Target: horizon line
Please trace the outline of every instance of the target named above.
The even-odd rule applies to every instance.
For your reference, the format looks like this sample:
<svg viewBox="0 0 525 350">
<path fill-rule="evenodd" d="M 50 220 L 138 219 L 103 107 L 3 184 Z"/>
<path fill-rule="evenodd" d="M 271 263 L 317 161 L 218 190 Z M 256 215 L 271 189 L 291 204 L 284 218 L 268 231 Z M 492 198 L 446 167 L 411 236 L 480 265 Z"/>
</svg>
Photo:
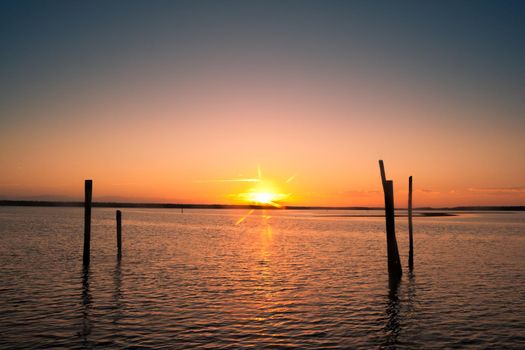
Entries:
<svg viewBox="0 0 525 350">
<path fill-rule="evenodd" d="M 113 208 L 154 208 L 177 209 L 261 209 L 284 210 L 384 210 L 383 206 L 320 206 L 298 205 L 284 205 L 279 208 L 269 205 L 247 204 L 201 204 L 179 203 L 163 203 L 141 202 L 127 202 L 101 201 L 92 203 L 92 207 Z M 12 200 L 6 199 L 0 201 L 0 206 L 23 206 L 46 207 L 84 207 L 84 201 L 62 201 L 40 200 Z M 414 210 L 440 210 L 467 211 L 471 210 L 490 211 L 525 211 L 525 206 L 513 205 L 478 205 L 474 206 L 462 205 L 463 206 L 441 207 L 415 207 Z M 396 210 L 407 210 L 407 207 L 400 207 Z"/>
</svg>

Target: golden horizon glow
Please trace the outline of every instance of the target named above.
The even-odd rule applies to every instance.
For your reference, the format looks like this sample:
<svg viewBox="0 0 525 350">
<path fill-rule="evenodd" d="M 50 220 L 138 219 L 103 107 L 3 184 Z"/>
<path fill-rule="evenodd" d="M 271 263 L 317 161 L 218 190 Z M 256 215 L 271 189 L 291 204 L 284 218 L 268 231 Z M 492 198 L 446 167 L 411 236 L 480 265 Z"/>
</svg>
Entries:
<svg viewBox="0 0 525 350">
<path fill-rule="evenodd" d="M 275 193 L 268 191 L 252 191 L 254 192 L 241 193 L 237 196 L 241 199 L 249 203 L 260 205 L 270 205 L 279 208 L 283 206 L 278 203 L 284 200 L 290 195 L 279 193 Z"/>
<path fill-rule="evenodd" d="M 263 178 L 261 168 L 259 165 L 257 168 L 258 178 L 249 180 L 256 180 L 251 182 L 256 182 L 256 185 L 248 189 L 248 191 L 239 193 L 234 196 L 239 200 L 250 204 L 261 205 L 266 205 L 281 208 L 282 206 L 282 202 L 290 197 L 290 194 L 280 193 L 279 187 L 276 187 L 273 181 Z M 287 184 L 291 182 L 295 177 L 295 175 L 289 178 L 283 183 Z M 238 179 L 236 180 L 228 180 L 231 181 L 246 182 L 246 179 Z"/>
</svg>

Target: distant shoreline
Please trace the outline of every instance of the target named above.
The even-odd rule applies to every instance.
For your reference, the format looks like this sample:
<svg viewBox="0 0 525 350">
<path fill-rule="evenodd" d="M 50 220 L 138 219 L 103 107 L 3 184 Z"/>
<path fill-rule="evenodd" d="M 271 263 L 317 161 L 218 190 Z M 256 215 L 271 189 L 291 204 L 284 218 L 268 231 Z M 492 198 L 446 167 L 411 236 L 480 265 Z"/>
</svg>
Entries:
<svg viewBox="0 0 525 350">
<path fill-rule="evenodd" d="M 121 202 L 93 202 L 93 207 L 110 208 L 146 208 L 169 209 L 253 209 L 290 210 L 381 210 L 385 208 L 379 207 L 345 206 L 285 206 L 278 208 L 272 206 L 256 205 L 207 204 L 194 204 L 172 203 L 143 203 Z M 20 206 L 43 207 L 83 207 L 84 203 L 80 201 L 44 201 L 22 200 L 0 200 L 0 206 Z M 525 211 L 525 206 L 459 206 L 455 207 L 440 207 L 436 208 L 428 207 L 422 207 L 414 208 L 414 210 L 437 211 Z M 406 208 L 396 208 L 400 210 L 406 210 Z"/>
</svg>

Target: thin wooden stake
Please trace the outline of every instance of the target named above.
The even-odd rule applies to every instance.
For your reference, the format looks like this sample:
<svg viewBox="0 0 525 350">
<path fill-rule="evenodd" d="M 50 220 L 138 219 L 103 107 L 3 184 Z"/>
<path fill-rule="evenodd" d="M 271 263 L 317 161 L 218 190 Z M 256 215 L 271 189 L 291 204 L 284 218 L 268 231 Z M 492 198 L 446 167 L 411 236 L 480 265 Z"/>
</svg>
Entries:
<svg viewBox="0 0 525 350">
<path fill-rule="evenodd" d="M 83 264 L 86 268 L 90 263 L 90 249 L 91 227 L 91 218 L 92 196 L 92 180 L 85 180 L 85 189 L 84 212 L 84 235 L 83 258 Z"/>
<path fill-rule="evenodd" d="M 117 243 L 117 253 L 118 259 L 120 259 L 122 255 L 122 234 L 121 215 L 121 211 L 117 209 L 116 214 L 116 223 Z"/>
<path fill-rule="evenodd" d="M 386 180 L 384 165 L 382 160 L 379 161 L 380 168 L 384 191 L 385 211 L 386 228 L 387 248 L 388 272 L 391 280 L 399 280 L 402 275 L 402 269 L 400 261 L 399 254 L 395 232 L 395 222 L 394 201 L 393 180 Z"/>
<path fill-rule="evenodd" d="M 409 179 L 409 185 L 408 206 L 408 217 L 409 239 L 409 258 L 408 262 L 409 268 L 412 271 L 414 267 L 413 254 L 413 229 L 412 216 L 413 218 L 412 211 L 412 192 L 413 194 L 412 185 L 412 176 L 410 176 Z"/>
<path fill-rule="evenodd" d="M 394 200 L 393 191 L 393 181 L 387 179 L 385 189 L 385 196 L 388 198 L 385 202 L 386 228 L 387 234 L 387 243 L 388 265 L 389 275 L 395 279 L 399 279 L 402 275 L 402 271 L 395 232 Z"/>
<path fill-rule="evenodd" d="M 387 180 L 386 179 L 385 170 L 383 160 L 379 160 L 379 164 L 381 177 L 383 188 L 384 189 L 385 189 L 385 185 Z"/>
</svg>

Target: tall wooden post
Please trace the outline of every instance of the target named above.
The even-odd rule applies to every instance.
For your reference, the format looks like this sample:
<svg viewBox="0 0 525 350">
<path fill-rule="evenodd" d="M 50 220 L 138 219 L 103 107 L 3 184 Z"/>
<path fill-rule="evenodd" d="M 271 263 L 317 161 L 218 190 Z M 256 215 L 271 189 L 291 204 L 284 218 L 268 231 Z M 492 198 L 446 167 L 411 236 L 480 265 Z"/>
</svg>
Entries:
<svg viewBox="0 0 525 350">
<path fill-rule="evenodd" d="M 122 255 L 122 241 L 121 234 L 122 230 L 121 221 L 121 212 L 122 211 L 118 210 L 116 212 L 116 221 L 117 241 L 117 253 L 118 259 L 120 259 Z"/>
<path fill-rule="evenodd" d="M 380 173 L 383 187 L 383 189 L 385 189 L 386 181 L 387 181 L 386 178 L 385 170 L 383 160 L 379 160 Z"/>
<path fill-rule="evenodd" d="M 408 217 L 409 239 L 409 256 L 408 260 L 409 270 L 413 270 L 414 265 L 413 256 L 413 234 L 412 213 L 412 176 L 410 176 L 409 179 L 409 184 L 408 205 Z"/>
<path fill-rule="evenodd" d="M 394 201 L 393 180 L 386 180 L 383 161 L 381 159 L 379 162 L 384 192 L 385 212 L 386 228 L 387 248 L 388 270 L 390 279 L 399 279 L 402 275 L 402 269 L 400 261 L 399 254 L 395 232 L 395 222 Z"/>
<path fill-rule="evenodd" d="M 90 263 L 90 249 L 91 227 L 91 218 L 92 196 L 92 180 L 85 180 L 85 189 L 84 212 L 84 235 L 83 258 L 83 264 L 86 268 Z"/>
</svg>

